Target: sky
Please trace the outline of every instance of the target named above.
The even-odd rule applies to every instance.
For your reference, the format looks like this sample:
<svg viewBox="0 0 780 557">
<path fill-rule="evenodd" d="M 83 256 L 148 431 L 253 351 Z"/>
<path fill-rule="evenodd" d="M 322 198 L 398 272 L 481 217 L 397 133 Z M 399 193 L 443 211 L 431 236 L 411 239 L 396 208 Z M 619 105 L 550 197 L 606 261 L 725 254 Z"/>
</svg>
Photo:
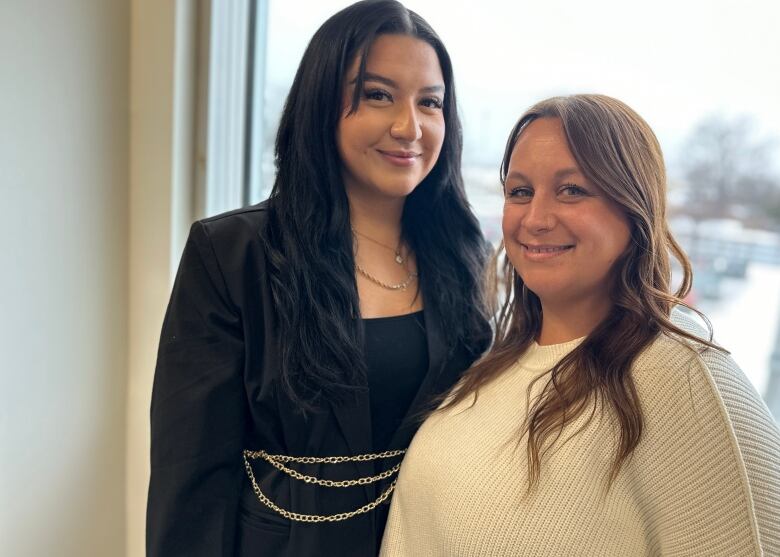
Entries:
<svg viewBox="0 0 780 557">
<path fill-rule="evenodd" d="M 654 128 L 672 166 L 679 158 L 687 136 L 698 121 L 716 112 L 731 118 L 745 115 L 754 118 L 758 138 L 780 137 L 780 2 L 772 0 L 657 0 L 653 2 L 545 0 L 541 2 L 478 0 L 408 0 L 404 4 L 424 17 L 441 36 L 453 60 L 466 140 L 465 159 L 477 159 L 486 164 L 499 157 L 509 130 L 523 110 L 537 101 L 552 95 L 593 91 L 617 97 L 636 109 Z M 316 29 L 326 18 L 351 2 L 331 0 L 292 3 L 269 0 L 268 83 L 289 84 L 306 44 Z"/>
</svg>

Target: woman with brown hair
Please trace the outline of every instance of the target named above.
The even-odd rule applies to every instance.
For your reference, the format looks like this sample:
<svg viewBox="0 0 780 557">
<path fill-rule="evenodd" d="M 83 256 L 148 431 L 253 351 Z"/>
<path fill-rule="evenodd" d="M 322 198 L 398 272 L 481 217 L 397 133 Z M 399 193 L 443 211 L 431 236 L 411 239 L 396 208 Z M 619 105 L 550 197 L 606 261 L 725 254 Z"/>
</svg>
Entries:
<svg viewBox="0 0 780 557">
<path fill-rule="evenodd" d="M 665 216 L 666 177 L 660 145 L 646 122 L 622 102 L 601 95 L 577 95 L 544 100 L 524 114 L 511 133 L 500 172 L 505 198 L 503 225 L 507 293 L 498 315 L 495 343 L 418 431 L 405 458 L 383 542 L 382 556 L 489 556 L 780 555 L 780 431 L 759 396 L 732 359 L 696 321 L 678 309 L 692 282 L 691 264 L 670 233 Z M 682 266 L 682 285 L 672 292 L 670 255 Z"/>
</svg>

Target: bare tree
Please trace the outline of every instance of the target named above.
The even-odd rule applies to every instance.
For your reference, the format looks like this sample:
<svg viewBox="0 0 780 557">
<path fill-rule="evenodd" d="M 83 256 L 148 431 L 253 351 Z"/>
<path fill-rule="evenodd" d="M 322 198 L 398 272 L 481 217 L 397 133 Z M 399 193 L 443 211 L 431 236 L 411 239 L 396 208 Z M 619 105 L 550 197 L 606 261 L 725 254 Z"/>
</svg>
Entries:
<svg viewBox="0 0 780 557">
<path fill-rule="evenodd" d="M 723 217 L 736 217 L 752 219 L 769 219 L 780 224 L 780 179 L 773 165 L 773 156 L 776 152 L 776 141 L 769 139 L 758 139 L 752 119 L 744 117 L 729 119 L 721 115 L 713 115 L 700 122 L 689 136 L 681 154 L 681 166 L 686 184 L 687 212 L 698 218 Z"/>
</svg>

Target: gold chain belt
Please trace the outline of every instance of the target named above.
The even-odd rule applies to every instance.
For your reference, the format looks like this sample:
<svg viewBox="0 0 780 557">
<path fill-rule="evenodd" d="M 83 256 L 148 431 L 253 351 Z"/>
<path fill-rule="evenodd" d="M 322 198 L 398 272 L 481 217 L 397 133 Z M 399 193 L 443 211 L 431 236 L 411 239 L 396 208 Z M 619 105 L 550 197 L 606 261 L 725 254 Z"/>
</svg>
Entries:
<svg viewBox="0 0 780 557">
<path fill-rule="evenodd" d="M 249 459 L 262 458 L 280 471 L 287 474 L 293 478 L 306 482 L 327 487 L 340 488 L 371 484 L 388 478 L 399 471 L 401 462 L 384 472 L 373 476 L 368 476 L 350 480 L 329 480 L 303 474 L 284 465 L 284 463 L 323 464 L 338 464 L 348 462 L 363 462 L 396 457 L 404 454 L 406 450 L 397 450 L 351 456 L 311 457 L 296 457 L 285 455 L 272 455 L 262 450 L 257 451 L 243 450 L 243 456 L 244 464 L 254 492 L 261 502 L 282 516 L 293 521 L 312 523 L 342 521 L 370 511 L 389 498 L 395 487 L 398 479 L 394 479 L 387 489 L 380 494 L 375 500 L 355 510 L 331 515 L 317 515 L 296 513 L 282 508 L 271 501 L 262 491 L 256 481 Z"/>
</svg>

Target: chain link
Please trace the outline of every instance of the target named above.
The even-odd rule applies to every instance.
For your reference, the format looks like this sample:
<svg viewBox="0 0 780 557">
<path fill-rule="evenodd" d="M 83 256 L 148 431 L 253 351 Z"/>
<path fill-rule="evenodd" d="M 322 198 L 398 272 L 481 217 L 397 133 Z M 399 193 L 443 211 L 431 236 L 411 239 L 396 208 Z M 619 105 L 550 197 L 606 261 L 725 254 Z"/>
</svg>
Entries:
<svg viewBox="0 0 780 557">
<path fill-rule="evenodd" d="M 285 455 L 270 455 L 264 451 L 253 451 L 243 450 L 243 456 L 244 464 L 254 492 L 260 501 L 274 511 L 291 521 L 308 523 L 337 522 L 346 520 L 358 515 L 369 512 L 388 499 L 394 490 L 397 482 L 397 478 L 393 480 L 389 487 L 374 500 L 353 511 L 338 513 L 331 515 L 318 515 L 297 513 L 281 508 L 270 500 L 262 491 L 256 481 L 249 458 L 263 458 L 280 470 L 289 474 L 293 477 L 307 482 L 330 487 L 345 487 L 355 485 L 363 485 L 384 479 L 396 472 L 400 469 L 400 463 L 385 472 L 376 476 L 359 478 L 355 480 L 335 481 L 321 479 L 311 476 L 307 476 L 283 466 L 280 461 L 284 462 L 336 464 L 346 462 L 363 462 L 403 455 L 405 450 L 386 451 L 382 453 L 351 456 L 323 457 L 293 457 Z"/>
<path fill-rule="evenodd" d="M 286 455 L 271 455 L 264 451 L 254 451 L 244 450 L 245 455 L 251 458 L 263 458 L 267 457 L 280 462 L 291 462 L 307 464 L 338 464 L 348 462 L 363 462 L 391 458 L 405 454 L 405 449 L 386 451 L 379 453 L 370 453 L 351 456 L 310 457 L 297 457 Z"/>
<path fill-rule="evenodd" d="M 305 482 L 333 488 L 350 487 L 358 485 L 367 485 L 390 477 L 400 469 L 400 462 L 388 470 L 377 475 L 342 481 L 323 479 L 303 474 L 293 469 L 287 467 L 275 458 L 264 451 L 245 451 L 246 455 L 252 458 L 261 458 L 265 460 L 280 471 L 289 475 L 294 478 Z"/>
<path fill-rule="evenodd" d="M 408 272 L 407 278 L 400 283 L 394 284 L 390 284 L 382 281 L 370 273 L 363 267 L 355 261 L 355 267 L 360 274 L 372 282 L 388 290 L 396 291 L 400 290 L 405 292 L 407 288 L 419 275 L 413 272 Z"/>
</svg>

